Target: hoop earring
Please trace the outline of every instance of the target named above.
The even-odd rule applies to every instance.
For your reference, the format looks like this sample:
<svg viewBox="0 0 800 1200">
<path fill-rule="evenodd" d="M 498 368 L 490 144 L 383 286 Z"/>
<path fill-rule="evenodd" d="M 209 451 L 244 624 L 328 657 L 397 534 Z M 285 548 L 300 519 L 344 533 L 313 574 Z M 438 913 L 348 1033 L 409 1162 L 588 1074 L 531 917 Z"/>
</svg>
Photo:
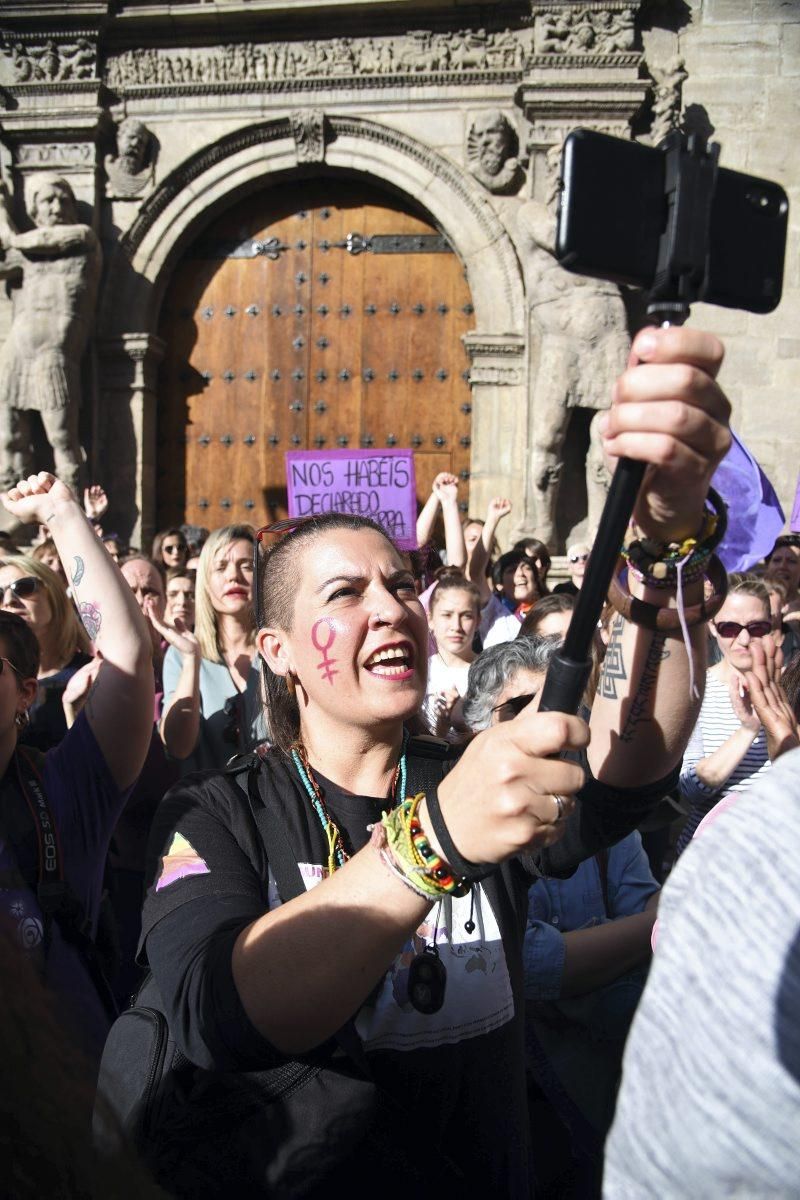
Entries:
<svg viewBox="0 0 800 1200">
<path fill-rule="evenodd" d="M 15 724 L 18 730 L 21 731 L 25 729 L 30 723 L 30 713 L 26 707 L 15 715 Z"/>
<path fill-rule="evenodd" d="M 287 672 L 286 676 L 284 677 L 286 681 L 287 690 L 290 696 L 294 697 L 296 694 L 296 684 L 294 676 L 291 672 Z"/>
</svg>

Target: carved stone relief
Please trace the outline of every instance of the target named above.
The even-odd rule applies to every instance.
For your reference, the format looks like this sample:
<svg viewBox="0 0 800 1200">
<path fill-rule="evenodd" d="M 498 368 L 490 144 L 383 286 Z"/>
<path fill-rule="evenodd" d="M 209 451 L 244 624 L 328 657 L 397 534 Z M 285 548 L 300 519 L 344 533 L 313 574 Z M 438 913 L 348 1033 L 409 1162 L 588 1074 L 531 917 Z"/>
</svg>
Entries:
<svg viewBox="0 0 800 1200">
<path fill-rule="evenodd" d="M 32 44 L 28 41 L 18 40 L 4 44 L 2 52 L 10 69 L 9 83 L 23 84 L 52 83 L 92 80 L 96 78 L 96 46 L 88 38 L 80 37 L 66 40 L 48 38 L 43 44 Z"/>
<path fill-rule="evenodd" d="M 477 117 L 471 124 L 467 140 L 467 155 L 470 171 L 477 180 L 493 194 L 510 194 L 518 191 L 524 178 L 524 173 L 518 159 L 518 140 L 515 130 L 503 113 L 498 110 L 491 110 Z"/>
<path fill-rule="evenodd" d="M 629 54 L 635 51 L 636 38 L 634 20 L 635 6 L 610 5 L 607 9 L 593 6 L 552 5 L 540 9 L 538 5 L 534 18 L 533 52 L 536 59 L 545 59 L 555 56 L 611 56 Z"/>
<path fill-rule="evenodd" d="M 294 139 L 298 163 L 318 163 L 324 161 L 328 129 L 324 111 L 317 109 L 297 110 L 290 113 L 289 120 Z"/>
<path fill-rule="evenodd" d="M 16 151 L 16 160 L 19 167 L 42 169 L 47 168 L 90 167 L 94 160 L 94 145 L 90 142 L 78 143 L 36 143 L 19 146 Z"/>
<path fill-rule="evenodd" d="M 138 197 L 153 180 L 155 153 L 154 138 L 145 125 L 134 117 L 127 117 L 119 124 L 117 132 L 117 154 L 105 156 L 104 164 L 108 180 L 106 191 L 108 197 L 114 199 L 132 199 Z"/>
<path fill-rule="evenodd" d="M 256 84 L 276 81 L 335 80 L 366 76 L 381 78 L 445 73 L 474 75 L 494 72 L 521 73 L 530 54 L 531 37 L 530 30 L 493 32 L 482 29 L 443 33 L 422 30 L 412 31 L 401 38 L 340 38 L 310 42 L 276 42 L 260 46 L 249 44 L 180 52 L 149 49 L 127 51 L 109 60 L 107 84 L 115 88 L 246 83 Z"/>
</svg>

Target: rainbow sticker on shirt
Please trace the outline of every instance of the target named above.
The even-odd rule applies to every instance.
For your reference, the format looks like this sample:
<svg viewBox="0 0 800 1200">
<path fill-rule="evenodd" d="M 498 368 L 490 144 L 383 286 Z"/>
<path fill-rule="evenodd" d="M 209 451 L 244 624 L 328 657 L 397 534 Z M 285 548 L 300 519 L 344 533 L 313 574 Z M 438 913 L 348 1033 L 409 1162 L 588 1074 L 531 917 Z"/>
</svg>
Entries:
<svg viewBox="0 0 800 1200">
<path fill-rule="evenodd" d="M 186 838 L 180 833 L 175 833 L 173 837 L 167 853 L 163 858 L 163 864 L 161 874 L 156 885 L 156 892 L 160 891 L 181 879 L 192 876 L 209 874 L 210 870 L 206 862 L 197 852 Z"/>
</svg>

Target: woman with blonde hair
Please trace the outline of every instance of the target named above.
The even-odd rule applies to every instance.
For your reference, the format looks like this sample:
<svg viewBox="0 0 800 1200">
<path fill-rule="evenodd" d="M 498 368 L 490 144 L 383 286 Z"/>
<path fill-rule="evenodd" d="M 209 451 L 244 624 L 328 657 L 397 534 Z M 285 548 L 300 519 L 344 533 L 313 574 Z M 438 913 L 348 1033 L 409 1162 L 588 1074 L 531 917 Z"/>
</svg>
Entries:
<svg viewBox="0 0 800 1200">
<path fill-rule="evenodd" d="M 45 751 L 58 744 L 68 729 L 61 702 L 67 683 L 78 670 L 92 660 L 92 646 L 86 631 L 80 622 L 61 579 L 45 562 L 28 555 L 15 555 L 0 560 L 0 608 L 16 614 L 25 620 L 36 636 L 40 651 L 39 686 L 37 698 L 29 710 L 30 724 L 19 740 Z"/>
<path fill-rule="evenodd" d="M 170 627 L 155 614 L 148 613 L 150 621 L 169 645 L 163 666 L 164 710 L 160 734 L 169 754 L 185 763 L 185 771 L 224 766 L 230 757 L 251 747 L 266 735 L 259 697 L 259 673 L 253 662 L 256 655 L 252 597 L 253 559 L 253 529 L 248 525 L 232 525 L 213 531 L 202 550 L 197 573 L 195 602 L 196 610 L 194 633 L 180 617 Z"/>
</svg>

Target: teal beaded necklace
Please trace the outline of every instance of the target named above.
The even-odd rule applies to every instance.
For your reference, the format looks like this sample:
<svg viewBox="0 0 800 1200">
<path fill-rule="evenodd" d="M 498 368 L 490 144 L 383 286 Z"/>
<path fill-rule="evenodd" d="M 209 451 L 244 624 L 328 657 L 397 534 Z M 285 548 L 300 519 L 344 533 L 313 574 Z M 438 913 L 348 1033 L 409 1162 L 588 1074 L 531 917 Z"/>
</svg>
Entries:
<svg viewBox="0 0 800 1200">
<path fill-rule="evenodd" d="M 328 871 L 330 875 L 348 861 L 349 856 L 344 846 L 340 831 L 331 819 L 324 802 L 324 797 L 311 769 L 302 746 L 296 745 L 291 748 L 291 756 L 301 781 L 319 820 L 328 842 Z M 398 790 L 401 797 L 405 798 L 407 787 L 407 771 L 406 752 L 408 741 L 408 732 L 404 730 L 401 755 L 393 775 L 390 794 L 393 807 L 396 802 Z"/>
</svg>

